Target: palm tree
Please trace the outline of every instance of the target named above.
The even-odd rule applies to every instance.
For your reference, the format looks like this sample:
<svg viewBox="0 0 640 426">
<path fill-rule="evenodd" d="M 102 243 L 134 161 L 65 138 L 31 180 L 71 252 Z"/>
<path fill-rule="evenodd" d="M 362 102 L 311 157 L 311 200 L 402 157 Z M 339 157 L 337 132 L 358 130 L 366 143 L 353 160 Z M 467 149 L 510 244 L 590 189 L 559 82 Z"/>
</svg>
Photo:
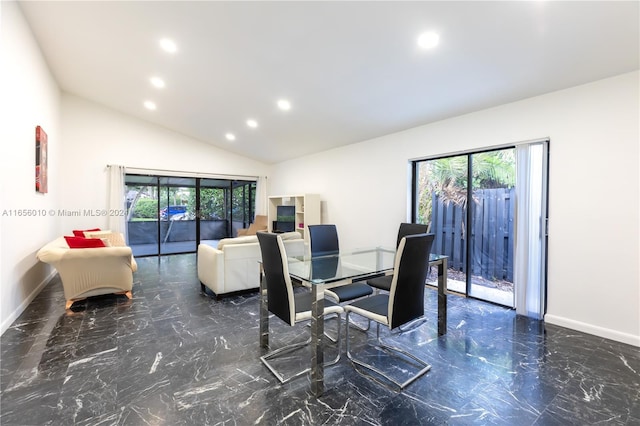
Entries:
<svg viewBox="0 0 640 426">
<path fill-rule="evenodd" d="M 452 203 L 463 208 L 467 207 L 468 169 L 468 155 L 457 156 L 425 161 L 419 164 L 418 179 L 418 215 L 420 222 L 429 223 L 431 219 L 432 205 L 432 200 L 434 193 L 440 201 L 446 205 Z M 515 185 L 515 162 L 513 149 L 480 153 L 472 155 L 472 188 L 509 188 Z"/>
<path fill-rule="evenodd" d="M 513 148 L 507 150 L 503 150 L 476 154 L 472 156 L 473 166 L 472 164 L 473 176 L 473 187 L 486 189 L 497 188 L 512 188 L 515 184 L 515 161 Z"/>
</svg>

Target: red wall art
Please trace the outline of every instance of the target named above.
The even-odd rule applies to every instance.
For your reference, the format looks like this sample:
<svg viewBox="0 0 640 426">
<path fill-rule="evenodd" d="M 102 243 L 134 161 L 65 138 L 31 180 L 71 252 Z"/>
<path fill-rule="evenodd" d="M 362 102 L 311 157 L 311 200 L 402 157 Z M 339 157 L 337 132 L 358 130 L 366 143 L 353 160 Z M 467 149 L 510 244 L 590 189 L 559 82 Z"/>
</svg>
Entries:
<svg viewBox="0 0 640 426">
<path fill-rule="evenodd" d="M 44 193 L 48 193 L 48 178 L 47 155 L 47 147 L 48 143 L 47 139 L 47 135 L 43 129 L 37 125 L 36 130 L 35 175 L 35 187 L 37 192 Z"/>
</svg>

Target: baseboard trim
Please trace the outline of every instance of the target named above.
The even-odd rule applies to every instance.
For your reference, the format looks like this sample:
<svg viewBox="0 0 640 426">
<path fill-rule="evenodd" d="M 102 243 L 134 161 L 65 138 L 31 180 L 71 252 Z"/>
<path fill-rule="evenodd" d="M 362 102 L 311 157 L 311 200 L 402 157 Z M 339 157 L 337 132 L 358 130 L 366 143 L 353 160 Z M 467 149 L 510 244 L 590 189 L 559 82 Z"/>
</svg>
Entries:
<svg viewBox="0 0 640 426">
<path fill-rule="evenodd" d="M 640 336 L 633 335 L 602 327 L 550 314 L 546 314 L 543 320 L 547 323 L 556 325 L 583 332 L 634 346 L 640 347 Z"/>
<path fill-rule="evenodd" d="M 11 325 L 24 311 L 27 307 L 50 281 L 54 278 L 58 270 L 52 269 L 51 273 L 38 285 L 8 317 L 4 320 L 0 326 L 0 335 L 4 333 Z"/>
</svg>

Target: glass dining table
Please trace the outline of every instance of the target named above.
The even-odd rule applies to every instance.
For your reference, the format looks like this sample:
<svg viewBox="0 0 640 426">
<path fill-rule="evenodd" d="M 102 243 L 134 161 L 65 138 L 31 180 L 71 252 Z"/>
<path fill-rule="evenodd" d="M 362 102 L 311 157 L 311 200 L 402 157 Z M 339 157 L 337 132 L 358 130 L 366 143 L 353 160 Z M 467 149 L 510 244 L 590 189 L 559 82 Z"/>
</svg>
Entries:
<svg viewBox="0 0 640 426">
<path fill-rule="evenodd" d="M 324 290 L 384 275 L 393 274 L 395 255 L 395 248 L 375 247 L 342 252 L 338 254 L 318 257 L 288 257 L 288 269 L 290 277 L 306 286 L 311 288 L 312 296 L 311 341 L 311 385 L 312 391 L 317 397 L 322 395 L 324 390 L 324 323 L 322 314 L 324 310 Z M 446 298 L 447 262 L 447 257 L 431 254 L 429 260 L 430 266 L 438 266 L 438 335 L 446 334 L 447 308 Z M 261 276 L 260 283 L 260 344 L 262 348 L 268 348 L 269 342 L 269 316 L 266 285 Z"/>
</svg>

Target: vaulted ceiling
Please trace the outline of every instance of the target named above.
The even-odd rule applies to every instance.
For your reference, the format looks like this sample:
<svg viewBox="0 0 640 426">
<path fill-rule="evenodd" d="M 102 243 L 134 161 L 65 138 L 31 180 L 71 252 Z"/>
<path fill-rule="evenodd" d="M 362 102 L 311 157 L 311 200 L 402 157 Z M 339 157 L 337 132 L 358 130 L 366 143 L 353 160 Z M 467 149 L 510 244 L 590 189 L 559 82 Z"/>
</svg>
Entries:
<svg viewBox="0 0 640 426">
<path fill-rule="evenodd" d="M 639 69 L 639 3 L 606 1 L 422 2 L 282 2 L 126 1 L 86 2 L 28 1 L 19 3 L 61 90 L 242 155 L 266 162 L 277 162 L 407 129 L 428 123 Z M 423 50 L 416 41 L 424 31 L 439 34 L 438 46 Z M 162 50 L 159 44 L 164 37 L 173 40 L 177 48 L 173 54 Z M 149 80 L 154 76 L 164 80 L 165 88 L 155 88 Z M 277 100 L 289 100 L 290 110 L 279 109 Z M 154 102 L 155 110 L 145 108 L 144 101 Z M 247 126 L 248 119 L 256 120 L 257 127 Z"/>
</svg>

